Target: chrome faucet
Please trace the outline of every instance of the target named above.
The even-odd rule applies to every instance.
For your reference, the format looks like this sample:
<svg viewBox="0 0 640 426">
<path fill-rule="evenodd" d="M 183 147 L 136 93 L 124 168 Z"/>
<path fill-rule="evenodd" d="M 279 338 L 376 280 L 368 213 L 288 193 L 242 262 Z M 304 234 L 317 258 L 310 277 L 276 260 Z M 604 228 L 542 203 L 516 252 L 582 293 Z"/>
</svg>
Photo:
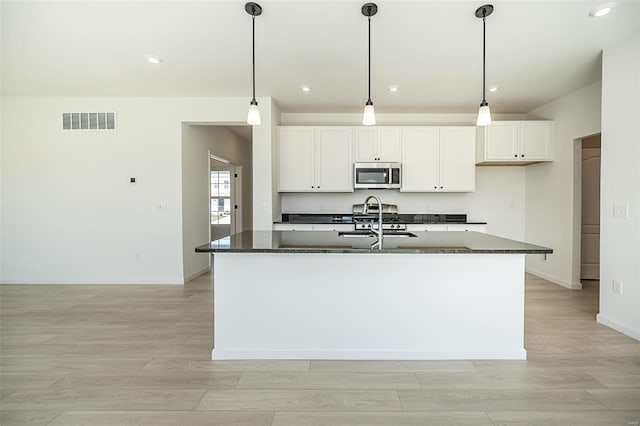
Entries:
<svg viewBox="0 0 640 426">
<path fill-rule="evenodd" d="M 372 244 L 370 248 L 374 249 L 376 248 L 381 250 L 383 247 L 383 221 L 382 216 L 383 209 L 381 200 L 377 197 L 373 195 L 369 195 L 365 201 L 363 207 L 363 214 L 368 214 L 368 204 L 369 200 L 373 199 L 377 202 L 378 208 L 378 225 L 377 229 L 370 230 L 377 236 L 377 241 Z"/>
</svg>

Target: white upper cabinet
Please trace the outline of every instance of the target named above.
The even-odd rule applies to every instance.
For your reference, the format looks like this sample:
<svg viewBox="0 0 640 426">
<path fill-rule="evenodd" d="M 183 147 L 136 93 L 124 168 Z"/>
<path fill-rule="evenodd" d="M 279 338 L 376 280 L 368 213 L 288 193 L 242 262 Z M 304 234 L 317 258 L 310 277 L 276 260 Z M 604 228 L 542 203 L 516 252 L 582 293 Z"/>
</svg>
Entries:
<svg viewBox="0 0 640 426">
<path fill-rule="evenodd" d="M 278 142 L 277 146 L 278 154 L 278 171 L 279 173 L 278 190 L 284 192 L 302 192 L 311 191 L 315 188 L 314 169 L 315 156 L 314 127 L 278 127 Z"/>
<path fill-rule="evenodd" d="M 477 139 L 476 162 L 482 165 L 523 165 L 545 161 L 552 161 L 554 130 L 554 122 L 550 121 L 498 121 L 484 127 L 477 127 Z"/>
<path fill-rule="evenodd" d="M 373 162 L 377 161 L 384 162 L 401 162 L 401 136 L 402 132 L 400 127 L 357 127 L 355 130 L 355 162 Z"/>
<path fill-rule="evenodd" d="M 554 126 L 553 122 L 537 121 L 525 121 L 520 123 L 521 159 L 528 161 L 552 161 L 552 156 L 551 150 Z"/>
<path fill-rule="evenodd" d="M 353 192 L 353 129 L 349 127 L 321 127 L 283 126 L 278 128 L 278 192 Z"/>
<path fill-rule="evenodd" d="M 408 127 L 403 130 L 401 191 L 414 192 L 432 192 L 437 190 L 439 185 L 439 131 L 437 127 Z"/>
<path fill-rule="evenodd" d="M 473 192 L 475 188 L 475 131 L 473 127 L 407 127 L 403 129 L 402 146 L 402 192 Z"/>
<path fill-rule="evenodd" d="M 351 128 L 347 127 L 322 127 L 316 129 L 315 174 L 315 180 L 316 190 L 327 192 L 353 192 L 353 133 Z"/>
<path fill-rule="evenodd" d="M 475 192 L 475 131 L 474 127 L 440 127 L 440 190 L 448 192 Z"/>
<path fill-rule="evenodd" d="M 301 126 L 280 126 L 278 130 L 277 152 L 278 164 L 278 192 L 353 192 L 353 162 L 400 162 L 402 166 L 400 192 L 473 192 L 475 188 L 475 128 L 468 126 L 413 126 L 391 127 Z M 504 139 L 511 143 L 515 138 L 508 134 Z M 532 142 L 530 150 L 538 149 Z M 511 155 L 511 148 L 503 150 Z M 527 128 L 527 134 L 535 132 Z"/>
</svg>

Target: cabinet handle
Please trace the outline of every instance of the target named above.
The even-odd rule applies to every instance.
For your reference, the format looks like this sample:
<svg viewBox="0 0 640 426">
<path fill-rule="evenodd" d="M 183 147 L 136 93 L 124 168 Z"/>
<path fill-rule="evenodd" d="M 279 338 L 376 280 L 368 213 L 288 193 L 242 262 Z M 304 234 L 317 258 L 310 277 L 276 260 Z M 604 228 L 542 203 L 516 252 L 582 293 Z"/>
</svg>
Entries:
<svg viewBox="0 0 640 426">
<path fill-rule="evenodd" d="M 434 186 L 434 189 L 437 189 L 437 186 Z"/>
<path fill-rule="evenodd" d="M 519 156 L 516 154 L 513 156 L 516 158 Z"/>
<path fill-rule="evenodd" d="M 443 186 L 440 186 L 440 189 L 443 189 Z"/>
<path fill-rule="evenodd" d="M 521 157 L 524 157 L 524 154 L 521 154 Z"/>
</svg>

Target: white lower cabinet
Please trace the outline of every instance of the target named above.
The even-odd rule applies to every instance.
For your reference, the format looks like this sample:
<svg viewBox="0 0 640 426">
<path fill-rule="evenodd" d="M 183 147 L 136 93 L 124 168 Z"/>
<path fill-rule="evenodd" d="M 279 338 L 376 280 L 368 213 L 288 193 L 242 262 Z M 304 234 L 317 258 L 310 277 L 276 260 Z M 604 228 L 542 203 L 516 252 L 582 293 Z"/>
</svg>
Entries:
<svg viewBox="0 0 640 426">
<path fill-rule="evenodd" d="M 337 231 L 335 232 L 342 231 L 348 232 L 353 230 L 354 226 L 353 224 L 303 224 L 281 223 L 277 223 L 273 225 L 273 231 Z"/>
<path fill-rule="evenodd" d="M 436 231 L 448 231 L 446 224 L 407 224 L 407 231 L 412 232 Z"/>
<path fill-rule="evenodd" d="M 486 225 L 484 224 L 448 224 L 447 226 L 447 230 L 450 231 L 472 231 L 486 233 Z"/>
<path fill-rule="evenodd" d="M 407 231 L 413 232 L 434 231 L 470 231 L 481 232 L 486 233 L 486 224 L 407 224 Z"/>
<path fill-rule="evenodd" d="M 475 128 L 462 126 L 450 127 L 407 127 L 403 129 L 402 160 L 402 181 L 401 192 L 473 192 L 475 188 Z"/>
</svg>

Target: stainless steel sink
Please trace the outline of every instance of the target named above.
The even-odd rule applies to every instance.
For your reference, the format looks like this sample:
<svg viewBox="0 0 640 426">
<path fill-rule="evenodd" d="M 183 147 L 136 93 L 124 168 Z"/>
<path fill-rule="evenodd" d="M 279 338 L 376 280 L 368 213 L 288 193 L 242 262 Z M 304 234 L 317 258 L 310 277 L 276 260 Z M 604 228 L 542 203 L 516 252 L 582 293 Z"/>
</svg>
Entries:
<svg viewBox="0 0 640 426">
<path fill-rule="evenodd" d="M 338 235 L 344 237 L 375 237 L 376 235 L 368 231 L 343 231 L 338 233 Z M 410 232 L 404 231 L 388 231 L 383 233 L 383 238 L 393 238 L 412 237 L 416 237 L 418 236 Z"/>
</svg>

